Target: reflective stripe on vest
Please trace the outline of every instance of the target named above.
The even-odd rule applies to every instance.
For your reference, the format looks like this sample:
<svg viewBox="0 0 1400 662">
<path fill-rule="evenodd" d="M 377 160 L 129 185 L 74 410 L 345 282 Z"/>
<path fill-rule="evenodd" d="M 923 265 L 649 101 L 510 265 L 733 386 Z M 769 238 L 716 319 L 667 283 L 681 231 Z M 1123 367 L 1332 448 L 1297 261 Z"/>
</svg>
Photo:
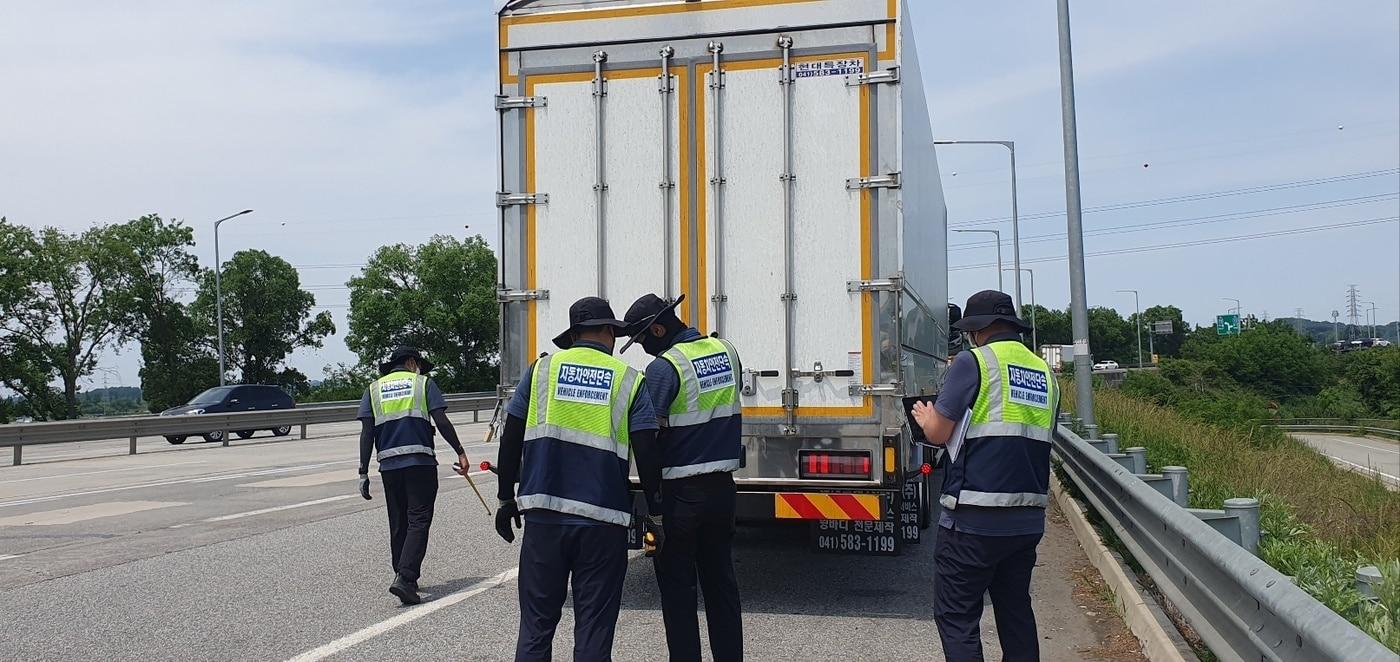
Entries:
<svg viewBox="0 0 1400 662">
<path fill-rule="evenodd" d="M 967 439 L 996 436 L 1018 436 L 1049 443 L 1053 433 L 1054 419 L 1058 401 L 1058 388 L 1046 364 L 1017 341 L 1002 341 L 976 348 L 974 352 L 981 370 L 981 382 L 966 435 Z"/>
<path fill-rule="evenodd" d="M 1018 507 L 1048 507 L 1048 499 L 1033 468 L 998 463 L 995 456 L 977 455 L 978 443 L 999 443 L 1038 444 L 1050 442 L 1058 403 L 1058 387 L 1046 363 L 1017 341 L 997 341 L 973 350 L 981 372 L 979 391 L 973 405 L 966 436 L 967 444 L 949 471 L 939 503 L 950 512 L 961 506 L 1001 508 Z M 985 489 L 989 485 L 1004 486 L 1016 491 L 994 492 Z M 987 477 L 987 471 L 1004 471 L 1012 473 Z M 1011 441 L 995 442 L 991 438 L 1011 438 Z M 963 487 L 982 487 L 981 491 Z"/>
<path fill-rule="evenodd" d="M 411 418 L 417 418 L 427 422 L 431 420 L 427 402 L 427 377 L 406 371 L 397 371 L 384 376 L 375 381 L 370 388 L 371 408 L 376 428 L 388 422 Z M 412 454 L 436 455 L 431 445 L 411 444 L 382 449 L 376 455 L 376 460 L 381 462 L 388 458 Z"/>
<path fill-rule="evenodd" d="M 712 473 L 731 472 L 738 471 L 741 467 L 741 461 L 736 458 L 676 467 L 663 467 L 662 472 L 662 479 L 667 480 L 684 478 Z"/>
<path fill-rule="evenodd" d="M 532 378 L 533 396 L 529 408 L 525 440 L 551 438 L 613 453 L 620 459 L 627 460 L 630 455 L 630 440 L 627 428 L 627 416 L 638 387 L 640 374 L 620 361 L 592 350 L 580 349 L 543 357 L 537 361 Z M 588 376 L 570 375 L 560 384 L 560 371 L 579 372 L 578 368 L 605 371 L 610 377 L 607 389 L 587 384 L 570 384 L 571 381 L 587 381 Z M 588 353 L 611 360 L 602 362 Z M 606 410 L 597 406 L 606 405 Z"/>
<path fill-rule="evenodd" d="M 703 338 L 693 341 L 680 343 L 663 353 L 663 357 L 675 368 L 680 378 L 678 394 L 665 418 L 668 427 L 701 425 L 715 419 L 741 414 L 742 409 L 738 395 L 736 369 L 738 365 L 737 353 L 727 341 L 713 338 Z"/>
<path fill-rule="evenodd" d="M 575 348 L 540 358 L 534 366 L 525 433 L 527 463 L 522 467 L 520 489 L 516 501 L 522 510 L 541 509 L 580 516 L 610 524 L 630 526 L 632 514 L 624 509 L 630 500 L 626 475 L 630 453 L 629 410 L 643 385 L 640 373 L 610 355 L 589 348 Z M 571 448 L 567 467 L 561 464 L 560 454 L 550 449 Z"/>
</svg>

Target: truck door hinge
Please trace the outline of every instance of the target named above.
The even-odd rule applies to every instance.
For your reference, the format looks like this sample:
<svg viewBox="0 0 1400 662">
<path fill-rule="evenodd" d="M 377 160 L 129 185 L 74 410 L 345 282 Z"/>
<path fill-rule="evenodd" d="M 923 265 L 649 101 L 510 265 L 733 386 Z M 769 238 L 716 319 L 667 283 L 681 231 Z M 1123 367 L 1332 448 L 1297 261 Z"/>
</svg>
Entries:
<svg viewBox="0 0 1400 662">
<path fill-rule="evenodd" d="M 547 106 L 547 98 L 542 96 L 516 96 L 516 97 L 501 95 L 495 96 L 495 109 L 499 111 L 518 109 L 538 108 Z"/>
<path fill-rule="evenodd" d="M 901 177 L 899 172 L 889 173 L 890 174 L 855 178 L 850 178 L 846 180 L 846 188 L 849 190 L 858 190 L 884 188 L 896 189 L 901 188 Z"/>
<path fill-rule="evenodd" d="M 782 407 L 787 408 L 797 408 L 799 398 L 797 389 L 786 389 L 781 392 Z"/>
<path fill-rule="evenodd" d="M 849 75 L 845 77 L 845 82 L 847 86 L 854 86 L 880 84 L 898 84 L 900 81 L 899 67 L 893 67 L 883 70 L 854 75 Z"/>
<path fill-rule="evenodd" d="M 889 278 L 864 280 L 851 280 L 847 281 L 847 291 L 852 293 L 861 292 L 900 292 L 903 288 L 903 278 L 899 276 Z"/>
<path fill-rule="evenodd" d="M 849 385 L 848 392 L 851 397 L 855 397 L 875 395 L 902 395 L 904 390 L 903 384 L 899 382 L 887 384 L 867 384 Z"/>
<path fill-rule="evenodd" d="M 547 204 L 549 200 L 548 194 L 540 193 L 523 193 L 497 192 L 496 197 L 496 206 L 503 207 Z"/>
<path fill-rule="evenodd" d="M 510 290 L 502 289 L 497 291 L 497 301 L 503 303 L 536 300 L 548 300 L 550 297 L 550 291 L 546 289 L 518 290 Z"/>
<path fill-rule="evenodd" d="M 710 300 L 714 303 L 724 303 L 728 301 L 727 295 L 723 294 L 715 294 L 710 297 Z"/>
</svg>

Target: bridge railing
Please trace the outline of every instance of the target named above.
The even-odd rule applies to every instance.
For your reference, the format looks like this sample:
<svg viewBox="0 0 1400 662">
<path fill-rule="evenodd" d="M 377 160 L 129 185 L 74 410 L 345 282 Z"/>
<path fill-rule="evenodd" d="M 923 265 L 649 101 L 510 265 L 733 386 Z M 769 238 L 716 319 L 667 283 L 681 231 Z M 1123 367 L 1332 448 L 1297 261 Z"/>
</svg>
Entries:
<svg viewBox="0 0 1400 662">
<path fill-rule="evenodd" d="M 129 454 L 137 454 L 137 440 L 151 437 L 199 435 L 212 432 L 222 432 L 222 445 L 228 447 L 230 432 L 242 430 L 261 430 L 285 427 L 300 427 L 300 437 L 305 439 L 307 426 L 355 421 L 359 406 L 358 401 L 305 404 L 292 409 L 174 416 L 141 416 L 0 425 L 0 447 L 13 447 L 13 465 L 21 465 L 23 449 L 28 446 L 90 441 L 125 439 L 129 440 Z M 480 412 L 494 408 L 498 400 L 496 392 L 445 395 L 449 412 L 473 412 L 474 421 L 480 421 Z"/>
<path fill-rule="evenodd" d="M 1223 510 L 1187 510 L 1188 479 L 1185 467 L 1165 467 L 1160 475 L 1146 474 L 1145 449 L 1131 448 L 1120 454 L 1115 435 L 1086 440 L 1062 423 L 1053 441 L 1055 454 L 1082 495 L 1105 520 L 1159 588 L 1216 656 L 1223 660 L 1328 660 L 1353 662 L 1395 660 L 1395 654 L 1292 583 L 1290 579 L 1254 555 L 1259 536 L 1258 503 L 1255 499 L 1230 499 Z"/>
</svg>

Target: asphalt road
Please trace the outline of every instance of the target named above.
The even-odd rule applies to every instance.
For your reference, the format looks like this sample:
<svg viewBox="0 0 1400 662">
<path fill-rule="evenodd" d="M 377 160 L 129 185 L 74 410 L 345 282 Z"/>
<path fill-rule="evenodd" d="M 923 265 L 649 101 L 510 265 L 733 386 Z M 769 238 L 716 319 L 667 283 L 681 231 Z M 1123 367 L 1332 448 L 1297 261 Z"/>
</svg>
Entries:
<svg viewBox="0 0 1400 662">
<path fill-rule="evenodd" d="M 1360 473 L 1378 478 L 1394 489 L 1400 489 L 1400 443 L 1375 437 L 1363 437 L 1331 433 L 1291 433 L 1337 463 Z"/>
<path fill-rule="evenodd" d="M 26 466 L 0 468 L 0 591 L 5 633 L 0 639 L 0 659 L 52 660 L 88 657 L 107 660 L 379 660 L 408 655 L 421 659 L 510 660 L 517 626 L 516 548 L 502 543 L 464 480 L 450 472 L 451 451 L 440 452 L 442 489 L 422 584 L 429 600 L 419 607 L 403 608 L 386 590 L 391 579 L 381 487 L 374 482 L 375 501 L 365 502 L 355 493 L 356 429 L 348 424 L 312 427 L 309 439 L 257 437 L 222 449 L 214 444 L 156 445 L 136 456 L 125 455 L 125 441 L 65 445 L 26 453 Z M 932 536 L 900 558 L 830 556 L 808 551 L 804 530 L 743 527 L 736 546 L 737 566 L 744 598 L 747 657 L 752 660 L 845 660 L 940 659 L 932 614 Z M 1096 610 L 1074 577 L 1086 564 L 1067 526 L 1053 515 L 1033 585 L 1045 660 L 1084 660 L 1118 625 Z M 632 559 L 614 653 L 618 660 L 664 659 L 664 636 L 652 569 L 646 558 Z M 556 640 L 555 658 L 567 660 L 572 647 L 571 612 L 567 609 Z M 1000 658 L 990 608 L 983 624 L 989 659 Z M 465 413 L 459 433 L 473 443 L 486 431 Z M 494 459 L 495 448 L 469 443 L 470 460 Z M 493 475 L 475 477 L 489 499 L 496 489 Z"/>
</svg>

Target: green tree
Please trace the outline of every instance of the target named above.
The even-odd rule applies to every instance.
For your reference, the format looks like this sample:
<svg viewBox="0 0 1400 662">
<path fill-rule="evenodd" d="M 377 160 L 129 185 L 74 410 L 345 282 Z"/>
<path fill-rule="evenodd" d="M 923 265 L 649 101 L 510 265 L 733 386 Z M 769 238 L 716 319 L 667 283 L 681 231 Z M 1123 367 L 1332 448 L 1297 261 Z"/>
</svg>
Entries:
<svg viewBox="0 0 1400 662">
<path fill-rule="evenodd" d="M 1340 358 L 1342 376 L 1358 396 L 1365 407 L 1378 416 L 1400 418 L 1400 346 L 1388 346 L 1344 353 Z"/>
<path fill-rule="evenodd" d="M 7 253 L 3 268 L 8 294 L 0 300 L 6 358 L 0 365 L 0 378 L 28 402 L 38 417 L 49 419 L 75 418 L 78 414 L 78 382 L 92 372 L 102 351 L 123 344 L 134 326 L 135 315 L 131 299 L 129 253 L 114 226 L 99 226 L 74 235 L 52 227 L 36 231 L 5 222 L 0 224 L 0 249 Z M 56 380 L 62 384 L 62 399 L 53 397 L 49 383 Z"/>
<path fill-rule="evenodd" d="M 1184 356 L 1189 359 L 1209 361 L 1241 386 L 1263 396 L 1276 399 L 1316 395 L 1327 384 L 1327 369 L 1324 353 L 1309 340 L 1298 335 L 1287 322 L 1270 322 L 1257 324 L 1254 329 L 1239 335 L 1217 337 L 1210 341 L 1206 328 L 1199 330 L 1185 346 Z"/>
<path fill-rule="evenodd" d="M 237 252 L 223 267 L 222 280 L 225 350 L 229 364 L 239 370 L 243 382 L 276 384 L 304 390 L 307 378 L 299 372 L 282 366 L 287 356 L 299 348 L 321 348 L 325 337 L 336 332 L 330 313 L 324 311 L 314 315 L 315 296 L 301 288 L 299 275 L 291 264 L 262 250 L 246 250 Z M 199 291 L 192 308 L 195 319 L 205 328 L 214 329 L 216 321 L 216 286 L 214 272 L 206 271 L 201 275 Z"/>
<path fill-rule="evenodd" d="M 1171 334 L 1152 335 L 1152 345 L 1158 355 L 1165 358 L 1176 358 L 1181 356 L 1182 347 L 1190 327 L 1184 320 L 1182 311 L 1174 305 L 1148 307 L 1143 313 L 1144 335 L 1151 333 L 1155 322 L 1169 321 L 1173 324 Z M 1148 342 L 1144 336 L 1144 343 Z"/>
<path fill-rule="evenodd" d="M 1032 309 L 1034 313 L 1035 325 L 1037 331 L 1036 338 L 1041 345 L 1067 345 L 1072 344 L 1072 328 L 1070 316 L 1067 311 L 1049 309 L 1039 305 L 1028 305 L 1022 307 L 1022 319 L 1029 324 L 1032 318 Z"/>
<path fill-rule="evenodd" d="M 496 383 L 496 356 L 498 345 L 498 309 L 495 290 L 496 258 L 480 235 L 461 241 L 449 236 L 436 236 L 423 246 L 395 245 L 382 247 L 372 256 L 360 275 L 347 282 L 351 290 L 347 344 L 366 366 L 376 365 L 396 344 L 412 344 L 422 349 L 439 367 L 435 379 L 448 391 L 486 390 Z"/>
<path fill-rule="evenodd" d="M 312 387 L 303 399 L 307 402 L 320 402 L 358 400 L 365 392 L 369 385 L 377 376 L 377 372 L 366 366 L 348 366 L 343 363 L 335 366 L 327 366 L 324 370 L 324 379 L 318 384 Z"/>
<path fill-rule="evenodd" d="M 1123 318 L 1115 309 L 1104 307 L 1093 307 L 1088 310 L 1090 347 L 1095 361 L 1111 359 L 1125 365 L 1136 365 L 1137 343 L 1131 323 Z M 1147 345 L 1144 341 L 1144 352 Z"/>
<path fill-rule="evenodd" d="M 157 215 L 147 215 L 114 228 L 124 245 L 132 271 L 129 295 L 136 314 L 135 331 L 141 346 L 142 366 L 139 373 L 147 406 L 152 413 L 186 402 L 198 393 L 218 383 L 217 362 L 207 330 L 199 326 L 176 296 L 180 288 L 189 287 L 200 274 L 197 260 L 189 250 L 195 244 L 192 229 L 175 220 L 166 221 Z"/>
</svg>

